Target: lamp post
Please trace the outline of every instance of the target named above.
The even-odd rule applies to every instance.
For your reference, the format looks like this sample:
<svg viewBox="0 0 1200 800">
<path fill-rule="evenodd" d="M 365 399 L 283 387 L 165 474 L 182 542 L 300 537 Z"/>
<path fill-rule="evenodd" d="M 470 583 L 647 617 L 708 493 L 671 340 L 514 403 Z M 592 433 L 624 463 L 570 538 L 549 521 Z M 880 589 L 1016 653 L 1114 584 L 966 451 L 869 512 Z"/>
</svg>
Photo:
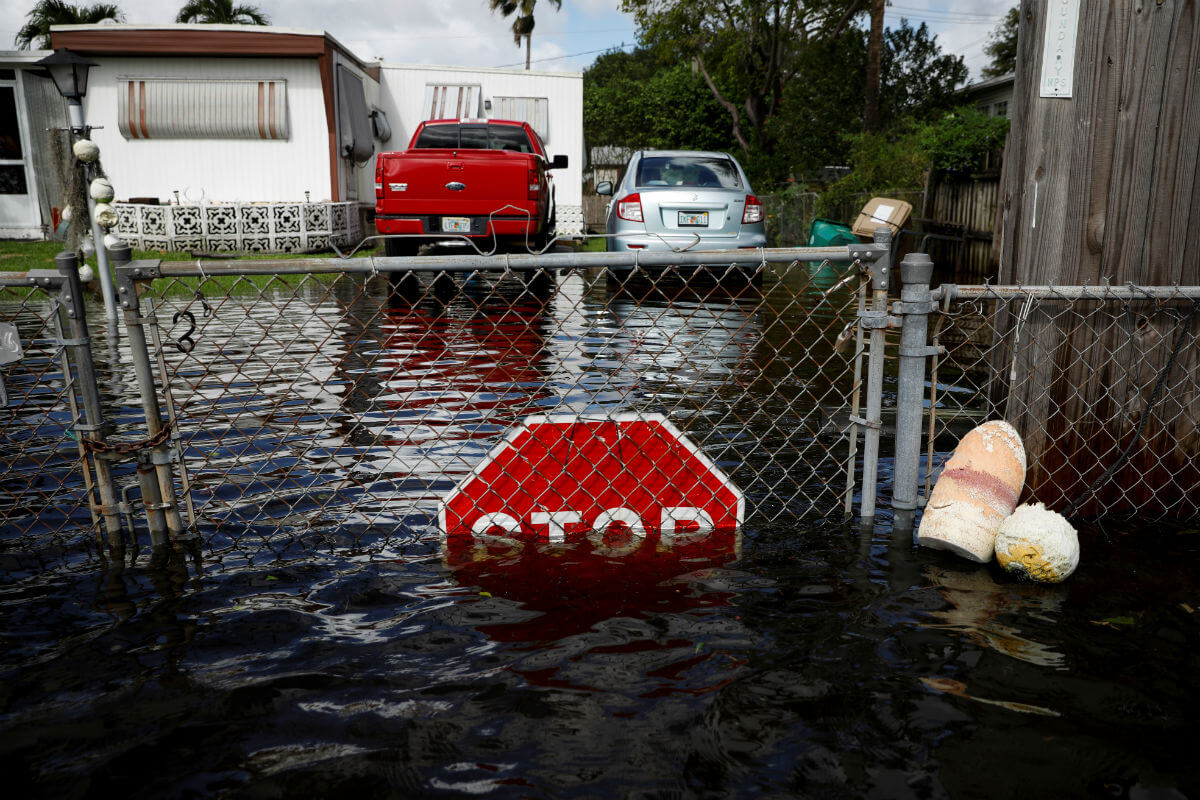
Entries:
<svg viewBox="0 0 1200 800">
<path fill-rule="evenodd" d="M 89 70 L 95 63 L 66 48 L 59 48 L 36 64 L 45 68 L 60 94 L 67 100 L 70 129 L 77 138 L 90 138 L 90 129 L 86 124 L 81 100 L 86 95 Z M 107 319 L 113 322 L 117 321 L 117 305 L 107 252 L 100 227 L 95 218 L 95 201 L 88 191 L 87 198 L 88 212 Z"/>
</svg>

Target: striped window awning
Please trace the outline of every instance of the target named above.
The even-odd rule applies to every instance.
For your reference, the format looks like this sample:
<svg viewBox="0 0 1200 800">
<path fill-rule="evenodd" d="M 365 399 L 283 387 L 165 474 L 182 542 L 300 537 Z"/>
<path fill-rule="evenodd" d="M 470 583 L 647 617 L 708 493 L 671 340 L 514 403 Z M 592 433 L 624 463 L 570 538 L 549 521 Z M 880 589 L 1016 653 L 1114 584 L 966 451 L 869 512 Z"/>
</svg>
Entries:
<svg viewBox="0 0 1200 800">
<path fill-rule="evenodd" d="M 285 79 L 197 79 L 120 77 L 118 81 L 118 127 L 125 139 L 198 138 L 287 139 L 289 135 Z"/>
<path fill-rule="evenodd" d="M 430 84 L 426 86 L 425 103 L 425 119 L 456 119 L 481 117 L 481 87 L 477 84 L 452 84 L 436 85 Z"/>
</svg>

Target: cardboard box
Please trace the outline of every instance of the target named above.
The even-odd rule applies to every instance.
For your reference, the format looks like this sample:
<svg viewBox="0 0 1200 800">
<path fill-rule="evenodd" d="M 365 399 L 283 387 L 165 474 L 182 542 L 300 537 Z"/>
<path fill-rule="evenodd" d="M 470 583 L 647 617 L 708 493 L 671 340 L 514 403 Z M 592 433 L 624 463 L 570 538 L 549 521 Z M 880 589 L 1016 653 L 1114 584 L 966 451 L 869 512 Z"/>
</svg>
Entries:
<svg viewBox="0 0 1200 800">
<path fill-rule="evenodd" d="M 875 228 L 884 225 L 889 225 L 892 229 L 893 233 L 898 232 L 908 220 L 912 210 L 912 205 L 906 201 L 893 199 L 876 197 L 871 199 L 863 208 L 852 226 L 852 230 L 856 235 L 868 237 L 873 236 Z"/>
</svg>

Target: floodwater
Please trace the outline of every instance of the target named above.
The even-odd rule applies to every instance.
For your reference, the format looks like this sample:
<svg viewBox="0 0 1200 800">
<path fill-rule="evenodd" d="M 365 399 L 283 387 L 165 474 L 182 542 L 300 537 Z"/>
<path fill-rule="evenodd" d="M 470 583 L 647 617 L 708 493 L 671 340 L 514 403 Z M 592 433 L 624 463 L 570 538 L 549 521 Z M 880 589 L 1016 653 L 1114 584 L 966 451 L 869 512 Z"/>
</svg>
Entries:
<svg viewBox="0 0 1200 800">
<path fill-rule="evenodd" d="M 219 397 L 192 406 L 191 449 L 226 447 L 196 472 L 196 497 L 216 508 L 197 546 L 115 564 L 97 559 L 89 537 L 3 532 L 0 555 L 0 762 L 11 797 L 467 797 L 512 798 L 853 797 L 1200 797 L 1195 721 L 1200 711 L 1200 532 L 1184 527 L 1081 527 L 1082 565 L 1064 586 L 1018 584 L 1000 571 L 917 548 L 885 512 L 867 527 L 820 518 L 752 517 L 736 550 L 695 563 L 606 559 L 566 550 L 521 564 L 485 561 L 464 572 L 446 565 L 429 503 L 446 482 L 416 480 L 430 460 L 466 467 L 507 424 L 528 411 L 617 407 L 644 391 L 706 416 L 725 370 L 771 335 L 776 318 L 716 296 L 689 306 L 692 317 L 740 321 L 715 341 L 684 325 L 675 335 L 697 335 L 707 361 L 679 363 L 672 347 L 644 348 L 661 330 L 661 314 L 614 328 L 617 345 L 588 326 L 575 341 L 561 319 L 504 360 L 474 366 L 461 337 L 473 318 L 420 322 L 445 334 L 435 358 L 413 314 L 389 312 L 375 319 L 396 355 L 365 393 L 332 401 L 328 415 L 301 413 L 276 396 L 277 414 L 297 420 L 271 429 L 258 404 L 222 405 Z M 327 482 L 356 441 L 365 447 L 386 490 L 369 489 L 367 523 L 323 503 L 345 489 Z M 397 435 L 392 448 L 373 449 L 402 411 L 420 406 L 451 415 L 425 441 Z M 282 494 L 325 498 L 266 524 L 246 509 L 267 509 L 271 482 L 288 483 Z M 450 388 L 482 370 L 502 391 L 426 394 L 430 374 Z M 136 418 L 134 387 L 110 364 L 103 387 Z M 286 470 L 250 446 L 269 429 L 289 447 Z M 261 309 L 234 299 L 217 310 L 217 319 L 254 321 Z M 613 308 L 603 297 L 585 308 L 632 314 L 667 306 L 661 298 Z M 525 311 L 503 335 L 508 342 L 532 335 Z M 766 396 L 773 418 L 810 412 Z M 760 417 L 748 416 L 750 437 L 776 435 Z M 702 430 L 720 433 L 734 423 L 726 413 Z M 347 306 L 331 298 L 320 314 L 341 315 Z M 334 410 L 356 404 L 357 427 Z M 195 363 L 213 362 L 210 334 Z M 330 341 L 291 336 L 324 353 Z M 374 416 L 377 403 L 394 403 L 387 420 Z M 452 455 L 438 454 L 447 437 L 461 444 Z"/>
</svg>

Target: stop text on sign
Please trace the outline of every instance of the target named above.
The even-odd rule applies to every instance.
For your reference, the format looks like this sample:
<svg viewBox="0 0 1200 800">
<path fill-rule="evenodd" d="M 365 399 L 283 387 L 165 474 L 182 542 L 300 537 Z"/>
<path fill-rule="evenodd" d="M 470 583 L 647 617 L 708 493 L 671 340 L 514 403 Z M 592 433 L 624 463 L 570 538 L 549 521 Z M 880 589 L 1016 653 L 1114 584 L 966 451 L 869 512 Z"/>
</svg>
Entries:
<svg viewBox="0 0 1200 800">
<path fill-rule="evenodd" d="M 661 414 L 621 414 L 609 417 L 558 415 L 526 418 L 442 502 L 438 516 L 448 553 L 466 555 L 494 545 L 507 549 L 531 543 L 562 544 L 583 540 L 605 555 L 626 555 L 649 543 L 661 550 L 708 543 L 721 547 L 731 544 L 744 515 L 744 500 L 738 488 L 692 442 Z"/>
</svg>

